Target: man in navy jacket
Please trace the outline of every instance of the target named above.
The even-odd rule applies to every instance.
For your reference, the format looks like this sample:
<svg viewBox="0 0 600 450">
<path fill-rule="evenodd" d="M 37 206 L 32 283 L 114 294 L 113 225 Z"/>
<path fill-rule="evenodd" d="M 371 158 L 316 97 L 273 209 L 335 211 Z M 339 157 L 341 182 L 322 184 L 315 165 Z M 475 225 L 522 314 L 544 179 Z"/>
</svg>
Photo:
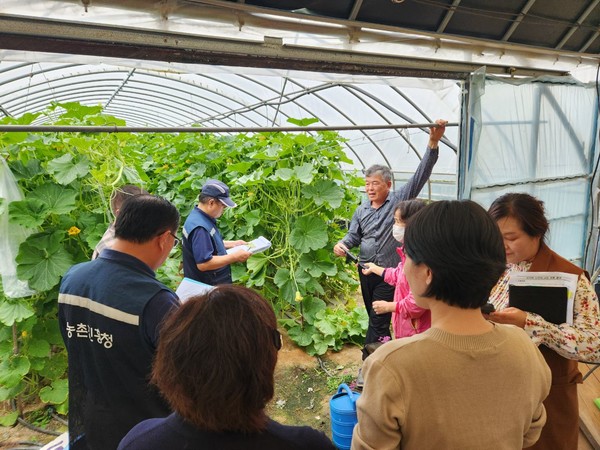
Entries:
<svg viewBox="0 0 600 450">
<path fill-rule="evenodd" d="M 179 306 L 179 300 L 172 291 L 156 279 L 154 271 L 161 266 L 178 240 L 175 234 L 179 225 L 179 212 L 168 200 L 150 195 L 139 195 L 127 200 L 115 222 L 115 239 L 111 249 L 103 249 L 97 259 L 73 266 L 63 278 L 59 293 L 59 325 L 68 352 L 69 370 L 69 438 L 71 450 L 88 449 L 108 450 L 116 449 L 123 436 L 137 423 L 148 418 L 168 416 L 171 410 L 156 390 L 148 384 L 152 361 L 158 342 L 160 324 L 171 311 Z"/>
<path fill-rule="evenodd" d="M 223 213 L 226 207 L 235 207 L 236 205 L 229 196 L 229 189 L 222 181 L 210 179 L 203 185 L 199 197 L 199 201 L 185 221 L 183 229 L 183 268 L 185 277 L 213 286 L 219 284 L 232 284 L 232 277 L 230 264 L 238 262 L 245 262 L 252 254 L 248 251 L 240 249 L 228 255 L 227 250 L 235 246 L 247 244 L 244 240 L 230 241 L 224 240 L 217 226 L 216 221 Z"/>
</svg>

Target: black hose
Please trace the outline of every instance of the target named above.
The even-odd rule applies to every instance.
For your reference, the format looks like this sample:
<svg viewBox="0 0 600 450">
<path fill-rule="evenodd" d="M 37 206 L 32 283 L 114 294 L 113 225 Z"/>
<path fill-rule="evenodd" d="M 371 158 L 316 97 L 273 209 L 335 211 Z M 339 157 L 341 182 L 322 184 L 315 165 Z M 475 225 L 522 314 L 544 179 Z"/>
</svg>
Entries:
<svg viewBox="0 0 600 450">
<path fill-rule="evenodd" d="M 34 431 L 51 435 L 55 436 L 59 436 L 63 433 L 50 430 L 47 430 L 29 423 L 23 419 L 19 417 L 17 420 L 20 424 Z"/>
<path fill-rule="evenodd" d="M 51 410 L 51 414 L 52 418 L 53 418 L 62 424 L 66 426 L 68 426 L 68 421 L 67 421 L 59 416 L 52 408 Z"/>
<path fill-rule="evenodd" d="M 320 367 L 325 373 L 328 377 L 332 377 L 335 375 L 329 371 L 325 366 L 324 361 L 319 357 L 321 356 L 316 356 L 316 358 L 318 362 Z"/>
<path fill-rule="evenodd" d="M 50 430 L 47 430 L 29 423 L 20 417 L 18 417 L 17 420 L 20 424 L 34 431 L 55 436 L 60 436 L 62 433 Z M 17 411 L 16 401 L 13 399 L 11 399 L 11 405 L 13 409 L 13 411 Z"/>
</svg>

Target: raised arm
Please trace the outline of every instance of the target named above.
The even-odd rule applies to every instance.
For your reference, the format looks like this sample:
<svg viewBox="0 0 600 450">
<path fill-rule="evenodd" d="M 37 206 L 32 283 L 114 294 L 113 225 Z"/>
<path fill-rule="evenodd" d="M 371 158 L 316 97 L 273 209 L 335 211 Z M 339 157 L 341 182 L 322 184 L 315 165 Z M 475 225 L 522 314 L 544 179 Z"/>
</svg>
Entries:
<svg viewBox="0 0 600 450">
<path fill-rule="evenodd" d="M 430 177 L 432 170 L 438 158 L 439 142 L 442 138 L 445 132 L 445 126 L 448 122 L 446 120 L 438 119 L 436 121 L 437 127 L 431 127 L 428 145 L 426 152 L 422 159 L 413 176 L 407 182 L 397 193 L 398 200 L 406 200 L 414 198 L 418 195 Z"/>
</svg>

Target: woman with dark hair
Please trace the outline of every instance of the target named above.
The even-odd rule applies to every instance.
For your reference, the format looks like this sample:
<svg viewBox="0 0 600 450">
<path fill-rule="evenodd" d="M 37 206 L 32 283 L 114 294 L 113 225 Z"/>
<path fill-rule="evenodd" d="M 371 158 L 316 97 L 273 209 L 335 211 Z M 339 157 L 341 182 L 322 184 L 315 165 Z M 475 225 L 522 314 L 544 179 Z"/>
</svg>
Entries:
<svg viewBox="0 0 600 450">
<path fill-rule="evenodd" d="M 264 408 L 274 395 L 274 372 L 281 341 L 274 312 L 265 299 L 251 289 L 232 285 L 219 285 L 205 295 L 191 298 L 175 313 L 168 318 L 161 331 L 161 337 L 153 369 L 152 381 L 156 384 L 175 412 L 166 418 L 146 420 L 135 426 L 122 441 L 119 450 L 176 449 L 218 449 L 222 450 L 253 449 L 261 450 L 298 449 L 334 450 L 333 444 L 324 434 L 309 427 L 284 426 L 268 418 Z"/>
<path fill-rule="evenodd" d="M 597 297 L 585 272 L 551 250 L 544 241 L 549 225 L 545 216 L 543 202 L 530 195 L 522 193 L 508 193 L 493 201 L 488 212 L 497 223 L 503 236 L 508 265 L 507 269 L 491 293 L 490 300 L 497 312 L 489 315 L 490 320 L 499 323 L 512 324 L 524 329 L 534 343 L 538 345 L 552 372 L 552 385 L 549 396 L 544 403 L 547 411 L 548 419 L 541 436 L 534 449 L 578 449 L 579 419 L 577 385 L 582 380 L 577 361 L 600 362 L 600 317 Z M 509 294 L 508 286 L 511 272 L 562 272 L 578 275 L 573 312 L 573 325 L 549 323 L 539 315 L 508 306 Z"/>
<path fill-rule="evenodd" d="M 416 304 L 403 271 L 405 257 L 402 247 L 406 222 L 426 205 L 425 201 L 418 199 L 400 201 L 396 206 L 394 212 L 394 223 L 392 233 L 395 239 L 401 245 L 396 249 L 401 261 L 396 267 L 385 268 L 372 263 L 364 263 L 367 269 L 363 269 L 363 274 L 368 275 L 372 273 L 382 276 L 385 282 L 395 287 L 393 302 L 382 300 L 374 301 L 372 305 L 374 311 L 377 315 L 392 313 L 392 324 L 395 338 L 408 337 L 422 332 L 430 328 L 431 324 L 430 311 L 420 307 Z"/>
<path fill-rule="evenodd" d="M 406 256 L 404 270 L 417 305 L 431 310 L 431 328 L 423 333 L 390 342 L 382 346 L 364 361 L 365 383 L 363 393 L 357 401 L 358 423 L 354 430 L 351 449 L 496 449 L 519 449 L 533 444 L 538 438 L 546 418 L 542 402 L 548 393 L 550 384 L 550 372 L 539 351 L 524 331 L 514 326 L 497 325 L 484 319 L 479 308 L 487 302 L 490 291 L 504 270 L 506 260 L 501 237 L 497 226 L 482 207 L 471 201 L 439 201 L 428 205 L 410 219 L 406 227 L 404 245 Z"/>
</svg>

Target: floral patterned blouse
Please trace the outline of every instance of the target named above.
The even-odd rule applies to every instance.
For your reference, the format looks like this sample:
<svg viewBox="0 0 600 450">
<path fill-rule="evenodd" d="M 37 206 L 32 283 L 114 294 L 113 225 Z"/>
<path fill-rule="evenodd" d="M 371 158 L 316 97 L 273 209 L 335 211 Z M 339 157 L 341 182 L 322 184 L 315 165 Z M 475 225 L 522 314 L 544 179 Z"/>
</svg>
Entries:
<svg viewBox="0 0 600 450">
<path fill-rule="evenodd" d="M 574 300 L 573 325 L 565 323 L 557 325 L 546 321 L 539 315 L 528 312 L 524 329 L 536 345 L 545 345 L 565 358 L 589 362 L 600 363 L 600 310 L 597 296 L 589 280 L 583 274 L 579 277 Z M 520 271 L 528 271 L 531 266 L 531 262 L 524 261 L 517 264 L 508 264 L 507 269 L 491 292 L 490 301 L 498 311 L 508 307 L 508 284 L 511 272 Z"/>
</svg>

